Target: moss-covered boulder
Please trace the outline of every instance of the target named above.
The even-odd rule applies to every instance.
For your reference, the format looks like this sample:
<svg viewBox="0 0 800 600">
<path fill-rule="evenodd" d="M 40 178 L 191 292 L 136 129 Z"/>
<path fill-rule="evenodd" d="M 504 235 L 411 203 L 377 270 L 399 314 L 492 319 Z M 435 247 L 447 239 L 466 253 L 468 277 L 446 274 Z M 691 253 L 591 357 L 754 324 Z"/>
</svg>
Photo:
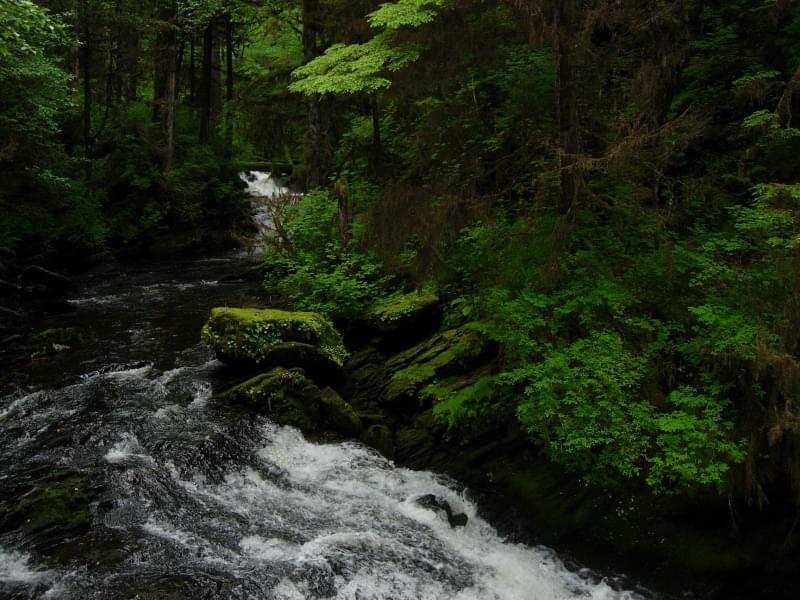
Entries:
<svg viewBox="0 0 800 600">
<path fill-rule="evenodd" d="M 415 291 L 405 294 L 396 294 L 375 304 L 357 318 L 341 323 L 345 336 L 355 347 L 368 345 L 384 352 L 395 353 L 410 347 L 436 332 L 440 328 L 443 314 L 441 301 L 436 294 L 428 291 Z"/>
<path fill-rule="evenodd" d="M 437 334 L 414 347 L 391 358 L 387 363 L 386 367 L 390 375 L 381 395 L 382 404 L 393 410 L 403 412 L 412 412 L 420 408 L 421 394 L 422 390 L 440 379 L 469 372 L 491 361 L 496 353 L 496 347 L 481 333 L 479 324 L 473 323 Z"/>
<path fill-rule="evenodd" d="M 363 430 L 363 425 L 360 418 L 352 406 L 343 399 L 336 391 L 331 388 L 325 388 L 321 393 L 320 397 L 324 416 L 328 428 L 341 434 L 350 437 L 358 437 Z"/>
<path fill-rule="evenodd" d="M 341 336 L 328 320 L 316 313 L 292 312 L 270 309 L 214 308 L 209 319 L 202 331 L 202 338 L 215 352 L 220 360 L 231 365 L 248 370 L 257 370 L 275 366 L 303 368 L 314 380 L 328 380 L 341 370 L 347 355 Z"/>
<path fill-rule="evenodd" d="M 318 432 L 323 429 L 325 417 L 323 411 L 320 389 L 306 377 L 301 369 L 276 368 L 234 387 L 221 395 L 222 399 L 243 404 L 257 411 L 267 415 L 277 423 L 295 427 L 306 433 Z"/>
</svg>

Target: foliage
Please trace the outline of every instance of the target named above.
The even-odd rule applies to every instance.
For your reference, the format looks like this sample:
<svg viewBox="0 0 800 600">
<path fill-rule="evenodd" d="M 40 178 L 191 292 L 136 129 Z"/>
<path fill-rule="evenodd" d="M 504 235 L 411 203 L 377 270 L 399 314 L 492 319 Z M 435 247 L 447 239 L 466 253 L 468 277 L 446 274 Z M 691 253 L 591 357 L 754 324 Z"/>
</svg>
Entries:
<svg viewBox="0 0 800 600">
<path fill-rule="evenodd" d="M 289 300 L 292 307 L 321 313 L 334 319 L 353 318 L 363 314 L 372 303 L 386 294 L 386 282 L 379 262 L 371 255 L 358 249 L 356 240 L 345 251 L 333 234 L 336 224 L 336 205 L 325 191 L 316 191 L 305 196 L 293 206 L 284 224 L 290 247 L 284 248 L 282 254 L 267 258 L 270 263 L 282 262 L 281 268 L 287 273 L 276 283 L 277 290 Z M 271 280 L 267 285 L 276 285 Z"/>
</svg>

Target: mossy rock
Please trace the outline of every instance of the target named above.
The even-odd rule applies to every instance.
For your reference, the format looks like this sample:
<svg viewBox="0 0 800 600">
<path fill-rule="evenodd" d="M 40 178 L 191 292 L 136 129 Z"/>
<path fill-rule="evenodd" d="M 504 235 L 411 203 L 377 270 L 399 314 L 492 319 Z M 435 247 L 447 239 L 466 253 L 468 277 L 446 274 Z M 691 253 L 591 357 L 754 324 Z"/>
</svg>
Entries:
<svg viewBox="0 0 800 600">
<path fill-rule="evenodd" d="M 467 373 L 490 362 L 495 357 L 496 347 L 481 333 L 479 324 L 469 324 L 460 328 L 442 332 L 406 351 L 395 356 L 387 362 L 386 368 L 391 375 L 382 392 L 382 402 L 392 409 L 404 412 L 412 412 L 420 408 L 421 393 L 424 388 L 444 378 Z"/>
<path fill-rule="evenodd" d="M 399 429 L 395 437 L 396 447 L 396 457 L 400 462 L 408 464 L 429 464 L 434 461 L 445 429 L 434 416 L 431 411 L 425 411 L 414 419 L 410 426 Z"/>
<path fill-rule="evenodd" d="M 304 368 L 315 379 L 328 379 L 341 369 L 347 356 L 342 338 L 330 322 L 317 313 L 293 312 L 271 309 L 213 308 L 210 319 L 202 329 L 203 340 L 214 350 L 220 360 L 237 367 L 252 370 L 275 366 Z"/>
<path fill-rule="evenodd" d="M 386 381 L 386 356 L 372 348 L 367 348 L 356 353 L 346 362 L 345 369 L 351 393 L 347 394 L 352 404 L 360 410 L 374 411 L 378 409 L 377 400 Z"/>
<path fill-rule="evenodd" d="M 322 405 L 322 410 L 327 424 L 330 429 L 348 437 L 358 437 L 363 430 L 363 425 L 360 418 L 352 406 L 344 400 L 341 397 L 336 391 L 331 388 L 325 388 L 321 393 L 320 397 Z"/>
<path fill-rule="evenodd" d="M 72 327 L 64 328 L 53 328 L 43 331 L 32 338 L 30 345 L 34 354 L 38 355 L 45 354 L 54 354 L 67 351 L 84 342 L 85 338 L 80 329 Z"/>
<path fill-rule="evenodd" d="M 324 418 L 320 389 L 306 377 L 301 369 L 274 368 L 270 371 L 234 387 L 221 395 L 221 399 L 243 404 L 268 416 L 277 423 L 294 427 L 306 433 L 320 432 L 323 428 Z"/>
<path fill-rule="evenodd" d="M 385 425 L 377 424 L 368 428 L 361 436 L 361 441 L 377 450 L 388 459 L 393 460 L 395 455 L 395 449 L 393 437 L 391 430 Z"/>
<path fill-rule="evenodd" d="M 64 295 L 68 292 L 72 282 L 68 277 L 36 265 L 31 265 L 24 269 L 18 279 L 18 284 L 21 289 L 30 294 L 35 296 L 40 295 L 55 295 L 59 296 Z"/>
<path fill-rule="evenodd" d="M 378 334 L 391 334 L 407 327 L 412 327 L 432 318 L 441 316 L 441 305 L 440 298 L 434 293 L 423 291 L 415 291 L 410 293 L 393 297 L 375 305 L 367 312 L 367 319 L 369 324 Z"/>
</svg>

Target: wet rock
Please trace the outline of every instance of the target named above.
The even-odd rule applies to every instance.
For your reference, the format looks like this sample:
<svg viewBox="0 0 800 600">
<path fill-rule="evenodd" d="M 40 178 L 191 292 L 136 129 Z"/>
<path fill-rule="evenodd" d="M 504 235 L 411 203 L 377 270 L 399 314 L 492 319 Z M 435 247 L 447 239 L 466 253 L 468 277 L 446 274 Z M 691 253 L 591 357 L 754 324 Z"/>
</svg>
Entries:
<svg viewBox="0 0 800 600">
<path fill-rule="evenodd" d="M 59 544 L 90 529 L 91 517 L 88 508 L 94 494 L 89 482 L 84 476 L 67 472 L 55 472 L 50 474 L 42 481 L 16 490 L 12 497 L 16 499 L 14 504 L 0 518 L 3 530 L 20 529 L 41 548 L 48 548 Z"/>
<path fill-rule="evenodd" d="M 221 361 L 237 367 L 252 371 L 274 366 L 302 368 L 318 380 L 335 379 L 341 371 L 347 354 L 341 337 L 332 324 L 317 313 L 293 312 L 271 309 L 215 308 L 202 331 L 203 340 L 214 350 Z"/>
<path fill-rule="evenodd" d="M 360 439 L 366 444 L 376 449 L 387 458 L 391 460 L 394 458 L 395 451 L 393 437 L 391 430 L 385 425 L 381 424 L 377 424 L 369 427 L 362 435 Z"/>
<path fill-rule="evenodd" d="M 396 456 L 398 460 L 406 464 L 429 464 L 433 462 L 439 448 L 446 426 L 432 415 L 432 411 L 428 410 L 416 416 L 408 426 L 400 428 L 396 433 Z"/>
<path fill-rule="evenodd" d="M 354 354 L 346 363 L 345 370 L 350 391 L 348 395 L 352 404 L 360 410 L 377 411 L 379 407 L 378 400 L 386 380 L 386 356 L 371 347 L 368 347 Z"/>
<path fill-rule="evenodd" d="M 481 334 L 479 325 L 472 323 L 459 328 L 439 333 L 412 348 L 393 357 L 387 362 L 386 367 L 391 374 L 383 389 L 381 396 L 382 403 L 392 410 L 405 413 L 415 412 L 421 408 L 421 390 L 440 379 L 455 375 L 463 374 L 480 367 L 493 359 L 496 354 L 496 346 Z"/>
<path fill-rule="evenodd" d="M 322 405 L 322 410 L 327 424 L 330 429 L 349 437 L 358 437 L 363 430 L 363 425 L 360 418 L 352 406 L 344 400 L 341 397 L 336 391 L 331 388 L 325 388 L 321 393 L 320 397 Z"/>
<path fill-rule="evenodd" d="M 55 354 L 73 349 L 72 347 L 83 343 L 85 339 L 83 334 L 78 328 L 70 327 L 64 328 L 52 328 L 41 332 L 32 337 L 30 341 L 31 355 L 36 356 L 50 354 Z"/>
<path fill-rule="evenodd" d="M 68 291 L 72 281 L 67 277 L 39 266 L 32 265 L 26 268 L 21 274 L 18 281 L 19 287 L 26 291 L 29 295 L 38 296 L 54 295 L 59 296 L 64 296 Z"/>
<path fill-rule="evenodd" d="M 20 319 L 21 317 L 20 313 L 10 308 L 0 305 L 0 323 L 7 322 L 16 321 Z"/>
<path fill-rule="evenodd" d="M 436 294 L 419 290 L 407 294 L 396 296 L 372 307 L 359 324 L 362 330 L 362 337 L 372 337 L 382 349 L 397 350 L 410 346 L 431 334 L 439 327 L 443 315 L 440 299 Z"/>
<path fill-rule="evenodd" d="M 468 522 L 467 514 L 454 512 L 449 502 L 433 494 L 429 494 L 421 497 L 416 500 L 417 504 L 422 507 L 433 511 L 445 517 L 452 528 L 461 527 L 465 527 Z"/>
<path fill-rule="evenodd" d="M 318 432 L 323 429 L 324 415 L 320 389 L 306 377 L 302 369 L 288 369 L 279 367 L 234 387 L 221 395 L 222 399 L 246 405 L 255 410 L 267 415 L 277 423 L 298 428 L 305 433 Z"/>
</svg>

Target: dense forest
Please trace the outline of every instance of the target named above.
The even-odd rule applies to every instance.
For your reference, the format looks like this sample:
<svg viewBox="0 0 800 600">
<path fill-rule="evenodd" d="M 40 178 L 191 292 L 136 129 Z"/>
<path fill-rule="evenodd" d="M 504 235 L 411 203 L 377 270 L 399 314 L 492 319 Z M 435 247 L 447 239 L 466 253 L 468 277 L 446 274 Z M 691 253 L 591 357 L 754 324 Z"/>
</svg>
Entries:
<svg viewBox="0 0 800 600">
<path fill-rule="evenodd" d="M 101 257 L 131 258 L 218 250 L 252 234 L 239 172 L 253 167 L 279 174 L 297 194 L 269 204 L 275 229 L 266 258 L 264 288 L 274 303 L 324 314 L 338 324 L 348 323 L 377 303 L 416 289 L 435 295 L 445 304 L 445 325 L 474 327 L 500 350 L 496 360 L 465 386 L 433 381 L 424 390 L 436 419 L 458 445 L 509 427 L 524 436 L 527 453 L 545 458 L 589 486 L 644 490 L 657 496 L 718 497 L 733 531 L 748 511 L 786 515 L 788 540 L 800 496 L 800 110 L 800 6 L 790 0 L 393 0 L 140 0 L 0 0 L 0 277 L 12 282 L 32 263 L 50 268 L 85 268 Z"/>
</svg>

